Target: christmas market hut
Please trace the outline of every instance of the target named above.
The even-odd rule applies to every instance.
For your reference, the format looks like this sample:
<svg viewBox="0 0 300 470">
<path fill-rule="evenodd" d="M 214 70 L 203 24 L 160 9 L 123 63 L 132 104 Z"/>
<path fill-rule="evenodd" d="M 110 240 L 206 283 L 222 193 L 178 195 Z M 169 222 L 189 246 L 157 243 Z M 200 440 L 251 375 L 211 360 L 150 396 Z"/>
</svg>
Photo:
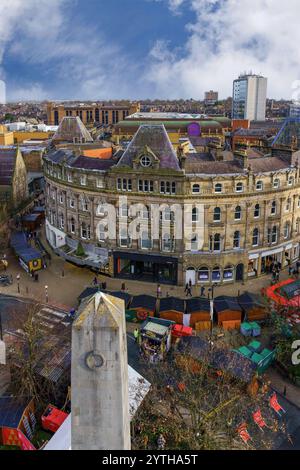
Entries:
<svg viewBox="0 0 300 470">
<path fill-rule="evenodd" d="M 132 313 L 133 315 L 135 311 L 135 316 L 137 320 L 142 321 L 146 320 L 147 317 L 152 317 L 155 315 L 157 299 L 155 297 L 147 295 L 141 294 L 143 295 L 133 296 L 131 301 L 129 305 L 129 309 Z"/>
<path fill-rule="evenodd" d="M 120 299 L 124 300 L 125 308 L 126 309 L 128 308 L 128 304 L 129 305 L 132 298 L 132 294 L 131 296 L 129 293 L 121 291 L 115 291 L 113 292 L 109 292 L 109 294 Z"/>
<path fill-rule="evenodd" d="M 184 300 L 178 298 L 172 297 L 161 298 L 159 305 L 159 317 L 164 319 L 171 320 L 178 324 L 184 324 L 185 304 Z"/>
<path fill-rule="evenodd" d="M 258 321 L 266 319 L 268 312 L 268 305 L 264 300 L 261 295 L 248 292 L 245 292 L 237 298 L 239 304 L 242 309 L 243 314 L 246 321 Z"/>
<path fill-rule="evenodd" d="M 157 362 L 164 359 L 166 354 L 169 350 L 171 346 L 171 339 L 172 325 L 174 325 L 174 322 L 169 320 L 158 318 L 147 318 L 141 326 L 140 333 L 140 344 L 141 352 L 144 356 L 147 359 L 151 362 Z"/>
<path fill-rule="evenodd" d="M 36 425 L 35 411 L 33 399 L 25 397 L 1 396 L 0 399 L 0 448 L 2 446 L 8 449 L 13 446 L 23 450 L 35 450 L 35 448 L 32 444 L 31 441 L 33 437 Z"/>
<path fill-rule="evenodd" d="M 208 299 L 201 297 L 194 297 L 196 298 L 186 299 L 186 314 L 190 316 L 189 319 L 189 324 L 193 329 L 199 330 L 210 329 L 211 324 L 210 307 L 210 303 Z"/>
<path fill-rule="evenodd" d="M 242 309 L 235 297 L 226 296 L 222 295 L 215 298 L 214 301 L 214 311 L 216 312 L 218 325 L 226 329 L 239 329 L 241 324 L 242 316 Z"/>
<path fill-rule="evenodd" d="M 30 214 L 24 215 L 22 218 L 22 225 L 24 229 L 30 232 L 34 232 L 35 231 L 40 227 L 41 223 L 41 218 L 40 214 L 36 213 L 32 213 Z"/>
<path fill-rule="evenodd" d="M 36 249 L 31 247 L 27 240 L 26 236 L 24 232 L 15 232 L 11 234 L 10 244 L 19 260 L 19 264 L 29 273 L 39 270 L 43 268 L 43 262 L 41 253 Z"/>
</svg>

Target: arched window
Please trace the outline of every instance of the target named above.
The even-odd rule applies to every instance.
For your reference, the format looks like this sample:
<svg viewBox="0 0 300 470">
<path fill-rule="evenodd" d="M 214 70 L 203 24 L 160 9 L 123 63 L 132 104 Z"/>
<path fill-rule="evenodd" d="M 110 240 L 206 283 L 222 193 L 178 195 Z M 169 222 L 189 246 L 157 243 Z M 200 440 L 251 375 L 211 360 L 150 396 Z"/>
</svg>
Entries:
<svg viewBox="0 0 300 470">
<path fill-rule="evenodd" d="M 76 227 L 75 224 L 75 219 L 72 217 L 70 220 L 70 229 L 71 233 L 73 233 L 74 235 Z"/>
<path fill-rule="evenodd" d="M 288 185 L 291 186 L 294 184 L 294 177 L 293 176 L 289 176 L 288 181 Z"/>
<path fill-rule="evenodd" d="M 243 192 L 244 186 L 242 182 L 238 182 L 236 185 L 236 192 Z"/>
<path fill-rule="evenodd" d="M 198 280 L 202 282 L 208 282 L 209 280 L 209 271 L 207 267 L 201 267 L 198 271 Z"/>
<path fill-rule="evenodd" d="M 192 188 L 192 192 L 195 194 L 200 193 L 200 185 L 198 184 L 193 184 Z"/>
<path fill-rule="evenodd" d="M 258 204 L 256 204 L 254 210 L 254 218 L 259 218 L 260 216 L 260 205 Z"/>
<path fill-rule="evenodd" d="M 275 178 L 273 182 L 273 187 L 274 189 L 278 189 L 280 186 L 280 182 L 279 178 Z"/>
<path fill-rule="evenodd" d="M 285 208 L 286 212 L 289 212 L 291 209 L 291 200 L 289 197 L 286 202 L 286 206 Z"/>
<path fill-rule="evenodd" d="M 215 207 L 217 208 L 214 208 L 214 214 L 213 218 L 214 222 L 219 222 L 221 219 L 221 209 L 219 207 Z"/>
<path fill-rule="evenodd" d="M 296 227 L 295 225 L 296 233 L 299 234 L 300 230 L 300 219 L 297 219 L 296 222 Z"/>
<path fill-rule="evenodd" d="M 194 207 L 192 210 L 192 222 L 197 222 L 198 220 L 198 209 Z"/>
<path fill-rule="evenodd" d="M 236 206 L 235 211 L 235 212 L 234 216 L 235 220 L 241 220 L 241 215 L 242 209 L 241 211 L 241 206 Z"/>
<path fill-rule="evenodd" d="M 233 266 L 229 265 L 227 266 L 226 266 L 223 273 L 223 277 L 224 281 L 234 280 L 233 279 L 234 275 L 233 277 L 234 270 Z"/>
<path fill-rule="evenodd" d="M 235 248 L 239 248 L 240 246 L 240 233 L 239 231 L 235 231 L 234 233 L 233 242 L 233 247 Z"/>
<path fill-rule="evenodd" d="M 259 191 L 263 190 L 263 182 L 264 181 L 260 180 L 256 182 L 256 190 Z"/>
<path fill-rule="evenodd" d="M 276 201 L 272 201 L 271 208 L 271 215 L 276 215 L 277 208 L 277 204 Z"/>
<path fill-rule="evenodd" d="M 214 187 L 215 194 L 216 193 L 221 193 L 222 191 L 222 184 L 220 183 L 216 183 Z"/>
<path fill-rule="evenodd" d="M 259 232 L 258 228 L 256 228 L 253 230 L 252 239 L 252 246 L 258 246 L 259 244 Z"/>
<path fill-rule="evenodd" d="M 215 282 L 220 282 L 221 280 L 221 272 L 220 267 L 214 267 L 212 271 L 212 281 Z"/>
</svg>

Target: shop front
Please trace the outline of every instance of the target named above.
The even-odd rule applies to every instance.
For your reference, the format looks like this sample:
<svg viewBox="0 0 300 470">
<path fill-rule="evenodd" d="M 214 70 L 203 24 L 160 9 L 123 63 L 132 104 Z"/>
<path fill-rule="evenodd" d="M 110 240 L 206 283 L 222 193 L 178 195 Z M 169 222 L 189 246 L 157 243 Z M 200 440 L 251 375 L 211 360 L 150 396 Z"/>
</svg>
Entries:
<svg viewBox="0 0 300 470">
<path fill-rule="evenodd" d="M 178 260 L 175 258 L 160 256 L 139 254 L 135 253 L 114 252 L 114 276 L 120 278 L 136 279 L 137 280 L 166 284 L 172 284 L 176 285 L 177 283 Z"/>
</svg>

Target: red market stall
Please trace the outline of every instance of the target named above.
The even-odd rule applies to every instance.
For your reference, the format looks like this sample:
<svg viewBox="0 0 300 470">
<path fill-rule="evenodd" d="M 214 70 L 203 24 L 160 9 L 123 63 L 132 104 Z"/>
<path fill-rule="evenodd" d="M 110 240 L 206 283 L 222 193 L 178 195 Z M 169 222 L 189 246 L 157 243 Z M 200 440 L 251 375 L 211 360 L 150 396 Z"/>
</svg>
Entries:
<svg viewBox="0 0 300 470">
<path fill-rule="evenodd" d="M 176 325 L 172 325 L 172 329 L 171 331 L 172 337 L 180 338 L 184 336 L 192 336 L 193 332 L 193 329 L 190 327 L 179 324 L 174 324 Z"/>
<path fill-rule="evenodd" d="M 68 416 L 68 413 L 65 412 L 60 410 L 52 405 L 48 405 L 41 418 L 42 425 L 45 430 L 48 430 L 55 433 L 59 428 Z"/>
</svg>

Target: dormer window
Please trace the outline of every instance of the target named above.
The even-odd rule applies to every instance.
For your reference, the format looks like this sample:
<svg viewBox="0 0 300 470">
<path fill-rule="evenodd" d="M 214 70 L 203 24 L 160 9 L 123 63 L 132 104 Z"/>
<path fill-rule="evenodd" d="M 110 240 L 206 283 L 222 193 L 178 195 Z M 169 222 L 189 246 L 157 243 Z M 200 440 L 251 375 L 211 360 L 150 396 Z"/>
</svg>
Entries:
<svg viewBox="0 0 300 470">
<path fill-rule="evenodd" d="M 148 155 L 144 155 L 140 158 L 140 162 L 141 166 L 145 168 L 150 167 L 152 162 L 151 163 L 151 159 Z"/>
</svg>

